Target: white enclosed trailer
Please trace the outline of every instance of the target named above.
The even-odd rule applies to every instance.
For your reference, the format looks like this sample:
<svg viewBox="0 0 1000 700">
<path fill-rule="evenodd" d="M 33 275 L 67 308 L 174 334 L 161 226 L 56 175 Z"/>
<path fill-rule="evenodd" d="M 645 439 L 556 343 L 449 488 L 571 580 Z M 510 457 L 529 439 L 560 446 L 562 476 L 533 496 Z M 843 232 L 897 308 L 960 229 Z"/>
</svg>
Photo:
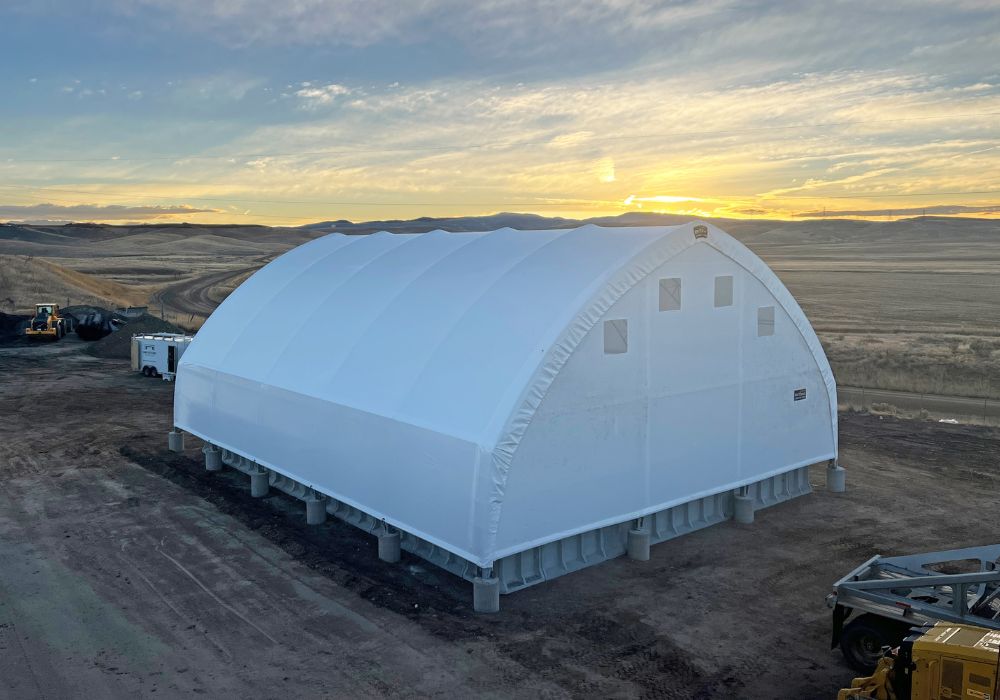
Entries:
<svg viewBox="0 0 1000 700">
<path fill-rule="evenodd" d="M 133 334 L 131 353 L 132 367 L 133 371 L 140 371 L 146 376 L 160 376 L 167 381 L 173 380 L 176 374 L 178 363 L 193 339 L 193 336 L 169 333 Z"/>
<path fill-rule="evenodd" d="M 206 467 L 217 468 L 220 461 L 250 474 L 255 496 L 273 486 L 306 500 L 310 522 L 332 514 L 380 536 L 380 552 L 391 561 L 400 546 L 474 582 L 477 609 L 490 609 L 492 598 L 626 553 L 648 558 L 649 545 L 759 509 L 811 491 L 808 466 L 821 462 L 838 477 L 836 392 L 833 375 L 817 336 L 796 301 L 766 264 L 741 243 L 712 225 L 693 223 L 679 226 L 459 233 L 328 235 L 286 253 L 250 277 L 213 312 L 180 363 L 174 409 L 174 426 L 206 441 Z"/>
</svg>

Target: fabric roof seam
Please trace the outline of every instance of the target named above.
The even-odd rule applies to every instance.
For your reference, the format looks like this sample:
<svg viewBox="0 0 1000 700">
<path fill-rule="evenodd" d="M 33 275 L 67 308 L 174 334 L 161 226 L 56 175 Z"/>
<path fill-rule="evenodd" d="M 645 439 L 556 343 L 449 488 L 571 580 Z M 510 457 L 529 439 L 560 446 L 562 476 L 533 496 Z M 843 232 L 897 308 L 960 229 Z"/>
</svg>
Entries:
<svg viewBox="0 0 1000 700">
<path fill-rule="evenodd" d="M 528 252 L 504 270 L 503 274 L 498 276 L 496 280 L 487 287 L 468 305 L 463 313 L 457 316 L 449 331 L 434 348 L 436 350 L 444 346 L 474 306 L 488 295 L 507 275 L 521 264 L 530 259 L 540 251 L 560 241 L 568 234 L 577 229 L 566 229 L 542 245 Z M 419 384 L 420 379 L 425 376 L 434 353 L 432 352 L 411 384 L 410 390 L 404 395 L 407 400 L 412 397 L 412 389 Z M 488 450 L 492 450 L 495 445 L 484 442 L 484 437 L 481 433 L 475 442 Z M 482 238 L 487 238 L 491 235 L 499 232 L 491 232 Z M 514 229 L 506 228 L 499 231 L 509 231 Z M 398 416 L 399 405 L 397 405 L 396 415 Z M 405 399 L 400 403 L 406 403 Z"/>
<path fill-rule="evenodd" d="M 666 231 L 578 294 L 578 302 L 567 307 L 573 310 L 566 322 L 560 325 L 556 336 L 541 359 L 536 361 L 532 372 L 524 383 L 512 382 L 512 386 L 523 386 L 518 399 L 503 415 L 507 416 L 500 435 L 496 439 L 491 461 L 493 487 L 489 496 L 490 514 L 488 529 L 491 544 L 486 548 L 492 552 L 500 524 L 507 479 L 518 446 L 546 394 L 560 371 L 587 334 L 619 298 L 648 275 L 675 255 L 702 240 L 691 237 L 689 242 L 671 233 L 693 232 L 693 223 Z M 640 263 L 652 250 L 662 245 L 665 249 L 663 254 Z M 611 295 L 606 295 L 609 289 L 614 291 Z"/>
<path fill-rule="evenodd" d="M 467 234 L 469 239 L 456 248 L 445 252 L 441 257 L 435 259 L 417 273 L 407 282 L 388 298 L 379 311 L 371 316 L 365 324 L 359 338 L 375 324 L 382 312 L 400 298 L 403 289 L 407 288 L 411 283 L 424 275 L 426 271 L 450 255 L 477 240 L 481 235 Z M 318 387 L 325 386 L 336 378 L 340 370 L 351 355 L 347 353 L 334 365 L 324 366 L 322 374 L 318 374 L 314 379 L 314 385 Z M 327 303 L 335 296 L 341 287 L 371 265 L 385 256 L 398 250 L 401 246 L 397 246 L 382 253 L 368 261 L 353 274 L 334 289 L 331 294 L 326 297 L 323 303 Z M 440 229 L 423 234 L 387 234 L 407 236 L 407 242 L 428 237 L 458 236 L 466 234 L 451 234 Z M 270 378 L 274 370 L 279 364 L 283 353 L 275 357 L 275 362 L 265 376 L 266 380 Z M 291 347 L 293 339 L 290 338 L 285 347 Z"/>
<path fill-rule="evenodd" d="M 449 232 L 439 229 L 430 233 L 458 237 L 465 237 L 469 239 L 461 245 L 449 251 L 403 285 L 369 321 L 365 327 L 364 331 L 357 336 L 356 343 L 361 346 L 362 341 L 386 314 L 393 309 L 398 301 L 405 298 L 406 292 L 425 279 L 437 267 L 446 263 L 455 255 L 459 254 L 467 249 L 487 240 L 494 234 L 501 232 L 514 232 L 512 228 L 506 227 L 497 231 L 487 232 Z M 341 361 L 330 377 L 317 382 L 318 387 L 334 380 L 343 366 L 353 356 L 348 354 Z M 398 401 L 395 406 L 380 414 L 393 419 L 398 419 L 400 412 L 400 406 Z M 429 427 L 427 428 L 443 434 L 452 434 Z M 410 389 L 416 382 L 415 378 L 410 384 Z M 409 392 L 404 392 L 403 396 L 408 396 Z M 432 352 L 428 357 L 434 357 Z M 435 348 L 440 347 L 440 342 Z"/>
<path fill-rule="evenodd" d="M 252 333 L 256 323 L 265 309 L 266 304 L 260 304 L 257 309 L 252 319 L 245 325 L 242 333 L 233 335 L 228 349 L 222 359 L 223 364 L 228 363 L 234 350 L 241 345 L 239 341 L 244 333 Z M 303 270 L 308 270 L 317 266 L 342 250 L 346 246 L 338 246 L 337 248 L 323 255 L 314 258 Z M 271 296 L 276 296 L 289 287 L 297 278 L 297 276 L 290 276 L 285 284 Z M 315 239 L 313 242 L 320 244 L 326 236 Z M 297 248 L 290 250 L 287 254 L 300 250 Z M 350 239 L 347 246 L 357 242 Z M 221 304 L 226 304 L 224 300 Z"/>
<path fill-rule="evenodd" d="M 826 358 L 817 336 L 808 324 L 807 318 L 801 308 L 774 273 L 765 264 L 760 271 L 751 268 L 719 246 L 711 237 L 704 239 L 696 239 L 692 239 L 671 255 L 660 261 L 656 266 L 662 265 L 668 260 L 700 242 L 706 243 L 731 260 L 763 284 L 791 319 L 810 352 L 820 374 L 824 377 L 832 412 L 831 419 L 836 429 L 836 398 L 835 384 L 831 384 L 833 377 L 828 361 L 821 363 L 819 357 Z M 709 227 L 716 232 L 716 239 L 735 244 L 737 253 L 743 255 L 752 261 L 757 257 L 751 250 L 714 226 Z M 635 260 L 642 256 L 649 247 L 653 247 L 666 238 L 672 237 L 678 227 L 671 227 L 675 230 L 667 232 L 630 260 Z M 504 437 L 501 433 L 495 440 L 483 439 L 484 443 L 502 444 Z M 696 221 L 683 226 L 691 229 L 702 222 Z M 565 361 L 576 347 L 574 344 L 566 356 Z M 655 270 L 654 268 L 643 274 L 643 278 Z M 579 311 L 573 315 L 574 319 L 582 315 Z M 548 346 L 550 351 L 558 339 Z M 806 320 L 806 326 L 804 329 L 801 320 Z M 528 393 L 526 389 L 521 394 L 525 397 Z M 544 357 L 538 366 L 546 362 Z M 598 286 L 593 284 L 588 290 Z M 594 324 L 587 327 L 588 332 Z M 721 238 L 718 234 L 722 234 L 726 238 Z M 586 308 L 581 305 L 577 309 Z M 561 330 L 560 337 L 565 332 Z M 594 298 L 593 294 L 588 298 Z M 837 442 L 835 437 L 835 447 Z"/>
<path fill-rule="evenodd" d="M 831 367 L 820 342 L 806 315 L 796 300 L 777 276 L 753 251 L 736 239 L 727 235 L 727 239 L 723 239 L 727 245 L 733 246 L 740 255 L 760 270 L 754 269 L 717 246 L 713 246 L 762 283 L 793 322 L 801 337 L 810 351 L 817 368 L 824 380 L 830 405 L 835 450 L 839 442 L 837 427 L 837 406 L 836 385 Z"/>
<path fill-rule="evenodd" d="M 348 275 L 330 289 L 330 293 L 325 296 L 321 302 L 317 304 L 317 308 L 322 308 L 334 298 L 342 287 L 362 274 L 374 263 L 409 243 L 419 239 L 419 237 L 427 234 L 394 234 L 384 231 L 369 235 L 375 236 L 399 238 L 399 243 L 393 247 L 387 248 L 362 263 Z M 274 372 L 289 349 L 293 347 L 299 339 L 299 335 L 288 333 L 280 351 L 275 356 L 272 364 L 263 375 L 263 381 L 270 380 Z M 289 282 L 289 285 L 297 279 L 293 277 Z M 346 235 L 344 234 L 330 234 L 334 235 Z"/>
<path fill-rule="evenodd" d="M 632 227 L 638 233 L 648 233 L 652 230 L 661 229 L 643 248 L 618 259 L 613 266 L 607 266 L 603 275 L 597 277 L 576 296 L 573 303 L 566 306 L 567 311 L 560 321 L 552 326 L 553 332 L 549 337 L 538 342 L 542 353 L 541 358 L 528 357 L 520 368 L 509 386 L 518 393 L 509 392 L 499 401 L 493 415 L 484 429 L 484 435 L 481 442 L 498 446 L 504 435 L 503 428 L 509 422 L 511 413 L 519 405 L 519 397 L 523 396 L 525 391 L 516 387 L 526 387 L 531 377 L 542 365 L 557 342 L 570 327 L 572 323 L 580 314 L 586 303 L 606 288 L 610 281 L 651 248 L 656 246 L 668 236 L 670 231 L 664 232 L 662 227 Z M 610 230 L 591 224 L 570 231 L 586 229 Z M 524 382 L 515 380 L 524 377 Z M 618 227 L 611 231 L 622 231 Z"/>
</svg>

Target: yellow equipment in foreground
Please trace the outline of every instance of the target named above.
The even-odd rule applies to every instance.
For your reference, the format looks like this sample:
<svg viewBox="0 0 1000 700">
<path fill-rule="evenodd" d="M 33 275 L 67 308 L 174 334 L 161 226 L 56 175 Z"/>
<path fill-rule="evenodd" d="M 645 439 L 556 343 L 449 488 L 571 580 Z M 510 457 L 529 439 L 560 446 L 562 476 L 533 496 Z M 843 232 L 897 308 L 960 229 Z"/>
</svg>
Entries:
<svg viewBox="0 0 1000 700">
<path fill-rule="evenodd" d="M 58 340 L 64 336 L 72 330 L 72 323 L 69 317 L 61 317 L 59 307 L 56 303 L 43 303 L 35 305 L 36 312 L 26 329 L 25 333 L 28 338 Z"/>
<path fill-rule="evenodd" d="M 880 660 L 874 674 L 870 677 L 854 679 L 851 688 L 840 690 L 836 700 L 853 700 L 857 698 L 873 698 L 880 700 L 997 700 L 1000 695 L 1000 631 L 953 623 L 939 622 L 934 625 L 917 629 L 903 641 L 899 648 Z"/>
</svg>

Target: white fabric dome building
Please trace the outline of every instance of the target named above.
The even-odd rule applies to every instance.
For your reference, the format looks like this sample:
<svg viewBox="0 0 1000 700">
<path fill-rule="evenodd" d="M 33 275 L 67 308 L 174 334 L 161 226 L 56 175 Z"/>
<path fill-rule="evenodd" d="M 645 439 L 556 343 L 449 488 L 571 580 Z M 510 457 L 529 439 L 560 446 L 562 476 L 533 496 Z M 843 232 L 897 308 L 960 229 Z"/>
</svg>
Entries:
<svg viewBox="0 0 1000 700">
<path fill-rule="evenodd" d="M 810 491 L 807 466 L 837 458 L 837 423 L 835 382 L 820 343 L 799 306 L 766 264 L 740 243 L 714 226 L 691 223 L 682 226 L 461 233 L 326 235 L 286 253 L 246 280 L 210 317 L 180 361 L 175 394 L 175 426 L 221 448 L 223 460 L 299 497 L 322 500 L 326 511 L 376 533 L 400 531 L 403 547 L 470 579 L 486 577 L 505 593 L 627 552 L 630 529 L 656 542 L 732 517 L 735 496 L 744 495 L 760 508 Z"/>
</svg>

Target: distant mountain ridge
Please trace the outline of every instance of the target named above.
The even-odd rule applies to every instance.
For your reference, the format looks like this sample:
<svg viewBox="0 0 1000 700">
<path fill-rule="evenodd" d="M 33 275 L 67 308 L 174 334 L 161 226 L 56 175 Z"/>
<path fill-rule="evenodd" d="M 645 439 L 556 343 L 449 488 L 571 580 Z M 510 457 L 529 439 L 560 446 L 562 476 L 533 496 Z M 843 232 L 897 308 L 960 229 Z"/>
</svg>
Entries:
<svg viewBox="0 0 1000 700">
<path fill-rule="evenodd" d="M 94 253 L 103 248 L 105 254 L 135 255 L 148 245 L 185 247 L 190 244 L 193 252 L 215 252 L 232 255 L 258 255 L 263 252 L 284 250 L 329 233 L 361 235 L 382 231 L 397 233 L 422 233 L 440 229 L 452 232 L 490 231 L 507 227 L 522 230 L 538 230 L 575 227 L 587 224 L 618 227 L 678 225 L 699 217 L 647 212 L 630 212 L 619 215 L 576 219 L 521 213 L 503 212 L 489 215 L 462 217 L 422 217 L 408 220 L 394 219 L 354 222 L 344 219 L 317 222 L 295 227 L 274 227 L 257 225 L 168 223 L 136 225 L 116 225 L 85 223 L 54 225 L 0 224 L 0 253 L 24 255 L 71 256 L 80 253 L 79 246 L 94 247 Z M 983 219 L 940 216 L 925 216 L 891 221 L 838 219 L 807 219 L 799 221 L 703 218 L 748 244 L 825 244 L 866 241 L 887 244 L 909 241 L 947 241 L 994 244 L 1000 241 L 1000 219 Z"/>
</svg>

